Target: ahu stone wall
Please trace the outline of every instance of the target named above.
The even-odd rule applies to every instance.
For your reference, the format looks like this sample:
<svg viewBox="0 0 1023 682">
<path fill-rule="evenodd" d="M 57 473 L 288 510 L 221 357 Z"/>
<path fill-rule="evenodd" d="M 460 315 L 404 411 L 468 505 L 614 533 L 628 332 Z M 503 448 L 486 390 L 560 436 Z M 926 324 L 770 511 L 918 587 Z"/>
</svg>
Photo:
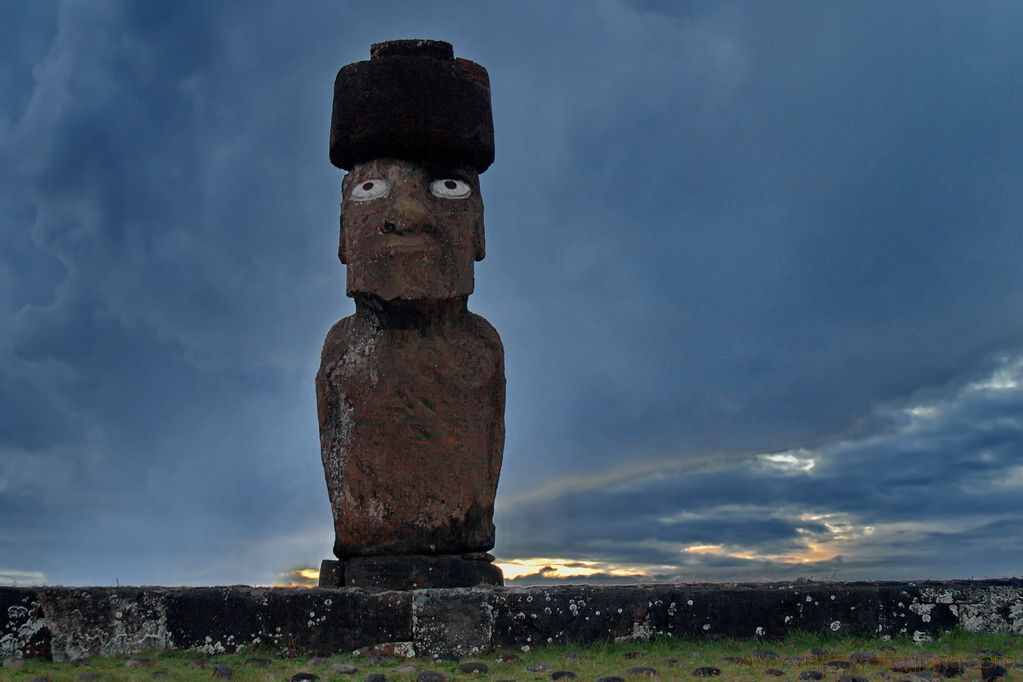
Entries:
<svg viewBox="0 0 1023 682">
<path fill-rule="evenodd" d="M 150 649 L 174 648 L 216 653 L 261 646 L 292 654 L 328 655 L 382 643 L 403 643 L 402 650 L 422 656 L 463 656 L 497 648 L 533 648 L 547 644 L 637 640 L 660 636 L 762 638 L 778 638 L 797 631 L 843 636 L 853 634 L 926 640 L 956 627 L 975 632 L 1023 632 L 1023 578 L 978 581 L 910 582 L 703 583 L 618 586 L 569 585 L 549 587 L 446 589 L 370 593 L 360 589 L 219 587 L 185 588 L 145 587 L 0 587 L 0 657 L 42 657 L 66 661 L 94 655 L 127 655 Z"/>
</svg>

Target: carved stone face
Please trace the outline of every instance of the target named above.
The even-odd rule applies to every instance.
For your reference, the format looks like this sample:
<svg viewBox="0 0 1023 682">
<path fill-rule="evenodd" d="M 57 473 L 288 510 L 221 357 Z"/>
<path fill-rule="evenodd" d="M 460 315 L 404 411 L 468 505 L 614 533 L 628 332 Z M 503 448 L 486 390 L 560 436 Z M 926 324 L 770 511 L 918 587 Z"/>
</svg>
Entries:
<svg viewBox="0 0 1023 682">
<path fill-rule="evenodd" d="M 386 301 L 459 298 L 470 295 L 474 289 L 473 262 L 484 257 L 483 207 L 476 171 L 470 168 L 433 168 L 425 164 L 393 159 L 378 159 L 354 166 L 342 182 L 342 216 L 339 256 L 347 266 L 347 295 L 352 296 L 370 294 Z"/>
</svg>

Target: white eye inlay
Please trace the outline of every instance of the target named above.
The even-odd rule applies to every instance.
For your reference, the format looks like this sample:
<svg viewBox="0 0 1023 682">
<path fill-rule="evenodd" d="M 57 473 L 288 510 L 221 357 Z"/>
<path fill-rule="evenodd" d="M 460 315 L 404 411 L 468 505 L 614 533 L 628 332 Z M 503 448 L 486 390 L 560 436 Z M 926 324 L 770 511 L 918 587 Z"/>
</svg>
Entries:
<svg viewBox="0 0 1023 682">
<path fill-rule="evenodd" d="M 450 199 L 464 199 L 471 195 L 471 188 L 466 182 L 455 179 L 446 178 L 433 181 L 430 186 L 431 193 L 436 197 Z"/>
<path fill-rule="evenodd" d="M 365 202 L 385 196 L 390 192 L 390 185 L 387 181 L 377 178 L 373 178 L 359 183 L 352 188 L 350 196 L 353 201 L 360 202 Z"/>
</svg>

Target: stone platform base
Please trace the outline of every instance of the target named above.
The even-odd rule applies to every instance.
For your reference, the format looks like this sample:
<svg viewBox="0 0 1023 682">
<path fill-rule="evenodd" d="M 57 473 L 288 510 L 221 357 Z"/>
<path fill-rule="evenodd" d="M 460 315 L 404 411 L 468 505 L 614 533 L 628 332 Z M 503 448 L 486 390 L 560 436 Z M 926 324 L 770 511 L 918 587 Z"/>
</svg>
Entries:
<svg viewBox="0 0 1023 682">
<path fill-rule="evenodd" d="M 653 637 L 771 639 L 800 632 L 834 636 L 903 637 L 921 641 L 958 627 L 973 632 L 1023 633 L 1023 578 L 997 580 L 900 582 L 684 583 L 619 586 L 564 585 L 547 587 L 448 589 L 372 592 L 356 588 L 148 587 L 140 588 L 0 587 L 0 657 L 33 656 L 65 660 L 97 655 L 131 655 L 147 649 L 178 648 L 216 654 L 255 646 L 277 648 L 281 653 L 330 655 L 376 644 L 401 643 L 401 650 L 420 656 L 469 656 L 496 648 L 519 649 L 554 644 L 641 640 Z"/>
<path fill-rule="evenodd" d="M 409 590 L 435 588 L 464 588 L 503 585 L 503 575 L 499 567 L 493 564 L 493 555 L 481 553 L 460 555 L 411 555 L 356 557 L 341 561 L 326 559 L 321 564 L 319 587 L 359 587 L 370 591 Z"/>
</svg>

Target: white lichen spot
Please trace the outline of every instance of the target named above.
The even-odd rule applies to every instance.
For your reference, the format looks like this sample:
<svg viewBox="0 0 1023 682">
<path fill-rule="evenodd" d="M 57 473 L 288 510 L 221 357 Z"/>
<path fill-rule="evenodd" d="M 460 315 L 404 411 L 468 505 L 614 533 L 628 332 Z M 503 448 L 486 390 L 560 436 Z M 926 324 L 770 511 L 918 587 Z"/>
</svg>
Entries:
<svg viewBox="0 0 1023 682">
<path fill-rule="evenodd" d="M 918 643 L 929 642 L 933 639 L 928 633 L 920 631 L 914 631 L 913 636 L 914 642 Z"/>
<path fill-rule="evenodd" d="M 687 600 L 687 606 L 692 606 L 694 605 L 694 601 L 691 599 Z"/>
<path fill-rule="evenodd" d="M 758 636 L 762 636 L 765 634 L 765 630 L 762 626 L 758 626 L 755 631 L 756 635 Z"/>
<path fill-rule="evenodd" d="M 524 645 L 521 647 L 521 651 L 525 653 L 528 653 L 530 650 L 530 646 L 528 645 Z"/>
<path fill-rule="evenodd" d="M 808 604 L 809 603 L 813 602 L 812 596 L 808 595 L 807 596 L 805 600 Z"/>
<path fill-rule="evenodd" d="M 830 629 L 833 631 L 837 631 L 841 628 L 841 624 L 840 621 L 835 620 L 837 621 L 832 621 L 830 625 Z"/>
<path fill-rule="evenodd" d="M 710 624 L 704 624 L 701 628 L 705 631 L 709 631 L 711 628 Z"/>
<path fill-rule="evenodd" d="M 785 616 L 784 617 L 784 623 L 787 624 L 791 621 L 792 617 L 788 615 L 787 615 Z"/>
</svg>

